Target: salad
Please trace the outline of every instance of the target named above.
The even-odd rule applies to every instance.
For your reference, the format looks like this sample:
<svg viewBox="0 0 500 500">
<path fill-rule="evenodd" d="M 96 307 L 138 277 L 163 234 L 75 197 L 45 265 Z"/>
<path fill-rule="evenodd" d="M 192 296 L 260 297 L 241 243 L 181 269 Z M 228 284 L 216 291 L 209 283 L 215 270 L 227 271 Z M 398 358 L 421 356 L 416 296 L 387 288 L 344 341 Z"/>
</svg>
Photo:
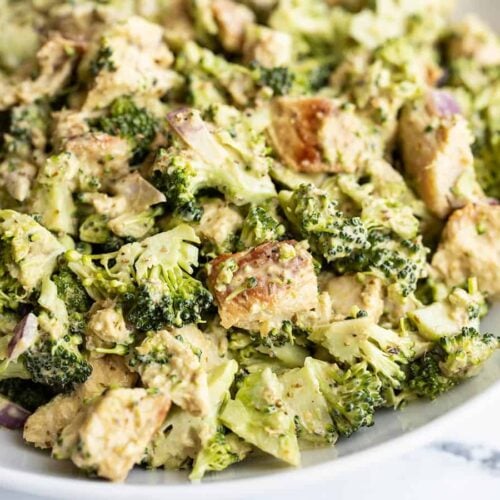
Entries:
<svg viewBox="0 0 500 500">
<path fill-rule="evenodd" d="M 453 25 L 448 0 L 2 0 L 0 46 L 0 425 L 22 430 L 25 443 L 49 451 L 56 460 L 70 460 L 85 473 L 122 482 L 133 467 L 187 469 L 195 482 L 211 471 L 220 471 L 260 450 L 292 466 L 299 466 L 301 449 L 331 445 L 376 422 L 377 408 L 399 408 L 419 398 L 432 400 L 478 372 L 499 347 L 497 336 L 480 331 L 480 321 L 500 293 L 500 39 L 480 20 L 471 16 Z"/>
</svg>

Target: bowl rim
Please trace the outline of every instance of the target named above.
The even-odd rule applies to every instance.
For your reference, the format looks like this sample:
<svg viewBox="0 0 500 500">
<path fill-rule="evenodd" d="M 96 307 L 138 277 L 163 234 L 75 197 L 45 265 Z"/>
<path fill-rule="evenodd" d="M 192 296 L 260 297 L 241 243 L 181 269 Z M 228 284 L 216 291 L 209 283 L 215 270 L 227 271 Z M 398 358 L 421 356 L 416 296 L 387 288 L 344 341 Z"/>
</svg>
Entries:
<svg viewBox="0 0 500 500">
<path fill-rule="evenodd" d="M 242 491 L 265 491 L 269 492 L 283 490 L 283 479 L 286 479 L 286 489 L 299 482 L 303 486 L 315 481 L 329 479 L 359 467 L 425 446 L 447 427 L 456 423 L 466 416 L 470 416 L 493 404 L 493 400 L 500 402 L 500 381 L 496 381 L 492 385 L 451 410 L 420 426 L 401 435 L 351 454 L 304 467 L 278 469 L 272 474 L 247 478 L 237 478 L 221 481 L 191 483 L 186 479 L 186 484 L 157 484 L 153 485 L 143 484 L 111 483 L 83 478 L 63 478 L 45 476 L 41 473 L 15 470 L 0 465 L 0 486 L 8 490 L 53 498 L 88 498 L 109 500 L 115 497 L 137 499 L 138 494 L 147 495 L 148 500 L 164 499 L 166 492 L 180 500 L 198 499 L 202 493 L 204 500 L 232 500 L 240 495 Z"/>
</svg>

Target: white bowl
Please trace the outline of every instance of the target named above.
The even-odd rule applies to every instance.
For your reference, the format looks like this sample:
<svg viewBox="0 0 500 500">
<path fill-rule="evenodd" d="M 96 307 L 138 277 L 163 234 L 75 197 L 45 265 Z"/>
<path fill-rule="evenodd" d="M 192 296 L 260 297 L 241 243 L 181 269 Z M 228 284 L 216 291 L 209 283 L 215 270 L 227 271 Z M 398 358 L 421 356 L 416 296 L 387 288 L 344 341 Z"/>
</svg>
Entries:
<svg viewBox="0 0 500 500">
<path fill-rule="evenodd" d="M 134 470 L 125 484 L 113 484 L 87 478 L 67 462 L 59 462 L 51 459 L 49 455 L 29 447 L 23 442 L 20 434 L 0 428 L 0 487 L 54 498 L 135 499 L 142 497 L 149 499 L 163 498 L 188 499 L 233 499 L 252 488 L 269 491 L 286 488 L 291 490 L 294 483 L 313 481 L 339 474 L 344 471 L 373 460 L 379 460 L 391 454 L 401 453 L 413 447 L 420 446 L 438 436 L 441 430 L 468 413 L 486 408 L 492 397 L 500 394 L 500 353 L 496 354 L 479 376 L 461 385 L 432 403 L 418 402 L 410 405 L 402 411 L 380 411 L 377 415 L 375 426 L 358 432 L 351 438 L 342 440 L 334 447 L 303 452 L 302 466 L 298 469 L 283 466 L 269 456 L 259 456 L 232 467 L 224 472 L 209 476 L 200 484 L 188 484 L 186 472 L 175 472 Z M 460 13 L 472 11 L 477 12 L 500 30 L 500 12 L 496 0 L 472 0 L 459 2 Z M 484 322 L 484 329 L 496 333 L 500 324 L 500 303 L 493 308 Z"/>
</svg>

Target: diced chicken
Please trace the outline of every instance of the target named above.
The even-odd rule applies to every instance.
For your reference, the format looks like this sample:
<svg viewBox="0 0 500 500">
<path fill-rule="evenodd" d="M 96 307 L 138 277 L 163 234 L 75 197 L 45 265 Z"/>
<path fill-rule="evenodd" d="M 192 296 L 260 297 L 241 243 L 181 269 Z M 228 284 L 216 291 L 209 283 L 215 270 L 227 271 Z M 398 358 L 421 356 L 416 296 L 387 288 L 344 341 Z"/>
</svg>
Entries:
<svg viewBox="0 0 500 500">
<path fill-rule="evenodd" d="M 227 329 L 233 326 L 249 330 L 259 331 L 264 334 L 281 325 L 284 320 L 289 320 L 298 313 L 312 309 L 317 305 L 317 281 L 311 256 L 303 246 L 294 241 L 266 243 L 248 251 L 220 256 L 212 262 L 208 280 L 210 288 L 216 299 L 222 326 Z"/>
<path fill-rule="evenodd" d="M 293 42 L 292 38 L 289 34 L 258 25 L 254 24 L 249 24 L 246 28 L 244 39 L 243 51 L 244 59 L 247 63 L 256 62 L 265 67 L 271 68 L 285 66 L 289 65 L 292 59 L 293 53 Z"/>
<path fill-rule="evenodd" d="M 255 17 L 252 11 L 244 5 L 228 0 L 214 0 L 211 5 L 214 18 L 218 28 L 218 35 L 222 45 L 227 52 L 239 52 L 242 50 L 246 27 L 254 21 Z"/>
<path fill-rule="evenodd" d="M 475 178 L 471 148 L 473 138 L 465 118 L 459 114 L 459 109 L 451 96 L 442 91 L 433 91 L 424 98 L 407 105 L 404 109 L 400 121 L 400 129 L 399 133 L 405 171 L 414 181 L 416 190 L 426 204 L 429 210 L 439 217 L 444 218 L 455 208 L 462 206 L 468 201 L 472 201 L 482 198 L 483 194 Z"/>
<path fill-rule="evenodd" d="M 92 132 L 73 138 L 67 141 L 64 147 L 65 151 L 73 153 L 80 163 L 79 182 L 81 190 L 95 190 L 95 184 L 96 180 L 105 188 L 111 187 L 116 180 L 129 173 L 128 161 L 131 157 L 131 149 L 127 140 L 122 138 L 110 135 L 100 132 Z"/>
<path fill-rule="evenodd" d="M 487 26 L 475 16 L 468 16 L 458 25 L 454 29 L 450 40 L 448 44 L 448 55 L 450 60 L 455 60 L 459 58 L 464 58 L 471 59 L 484 66 L 492 66 L 500 64 L 500 42 L 497 35 Z"/>
<path fill-rule="evenodd" d="M 179 335 L 193 347 L 198 351 L 202 369 L 208 371 L 227 360 L 227 335 L 225 331 L 217 331 L 213 328 L 207 333 L 203 332 L 194 325 L 188 325 L 174 330 L 174 335 Z"/>
<path fill-rule="evenodd" d="M 95 78 L 94 83 L 88 94 L 82 109 L 84 111 L 90 111 L 106 107 L 116 98 L 123 95 L 130 95 L 160 97 L 177 82 L 177 75 L 169 69 L 173 61 L 173 57 L 163 40 L 163 31 L 161 27 L 138 17 L 133 16 L 123 22 L 116 24 L 103 34 L 110 54 L 110 67 L 101 69 Z M 89 58 L 96 57 L 103 39 L 100 35 L 96 40 L 95 49 L 89 52 L 86 62 L 90 64 Z"/>
<path fill-rule="evenodd" d="M 58 33 L 53 33 L 41 48 L 37 54 L 38 70 L 38 76 L 34 79 L 26 80 L 18 84 L 11 86 L 7 85 L 2 91 L 2 95 L 0 98 L 0 109 L 5 109 L 16 103 L 23 103 L 28 104 L 33 102 L 40 98 L 55 96 L 67 82 L 76 63 L 83 49 L 82 45 L 71 40 L 64 38 Z"/>
<path fill-rule="evenodd" d="M 31 187 L 37 173 L 37 167 L 31 163 L 22 160 L 14 159 L 8 159 L 0 164 L 0 187 L 5 188 L 9 195 L 15 200 L 22 202 L 28 199 L 31 191 Z"/>
<path fill-rule="evenodd" d="M 105 215 L 111 219 L 107 226 L 114 231 L 119 229 L 121 222 L 120 216 L 124 214 L 138 214 L 148 209 L 152 206 L 165 201 L 165 196 L 152 185 L 137 172 L 123 176 L 108 188 L 114 194 L 113 196 L 103 193 L 94 192 L 82 194 L 82 201 L 92 204 L 95 210 L 98 214 Z M 114 234 L 119 234 L 118 231 Z"/>
<path fill-rule="evenodd" d="M 70 140 L 84 135 L 90 132 L 90 127 L 88 122 L 89 114 L 78 111 L 65 109 L 52 114 L 53 122 L 53 129 L 52 138 L 53 146 L 58 150 L 62 149 L 64 145 Z"/>
<path fill-rule="evenodd" d="M 366 311 L 369 317 L 373 319 L 377 324 L 384 311 L 384 306 L 382 282 L 379 278 L 361 274 L 356 275 L 346 275 L 337 277 L 328 275 L 320 280 L 320 290 L 326 291 L 330 296 L 333 315 L 333 320 L 341 320 L 354 316 L 361 310 Z"/>
<path fill-rule="evenodd" d="M 162 6 L 163 11 L 162 24 L 165 30 L 165 38 L 169 46 L 176 50 L 181 50 L 187 42 L 195 39 L 196 35 L 193 22 L 189 12 L 189 4 L 184 0 L 170 0 L 167 4 Z"/>
<path fill-rule="evenodd" d="M 123 359 L 117 356 L 105 356 L 107 357 L 91 360 L 93 370 L 89 379 L 72 393 L 58 395 L 53 400 L 37 409 L 28 419 L 24 428 L 24 439 L 38 448 L 52 448 L 61 432 L 74 418 L 80 410 L 85 400 L 91 399 L 101 394 L 109 387 L 132 387 L 137 379 L 137 375 L 129 371 Z"/>
<path fill-rule="evenodd" d="M 145 387 L 156 389 L 169 395 L 174 403 L 194 415 L 205 415 L 208 409 L 208 399 L 207 376 L 200 359 L 195 353 L 192 346 L 187 342 L 178 339 L 176 334 L 165 330 L 154 333 L 153 337 L 145 340 L 136 350 L 137 354 L 145 360 L 132 368 L 139 372 L 142 382 Z M 159 362 L 155 360 L 155 352 L 165 352 L 169 362 Z"/>
<path fill-rule="evenodd" d="M 170 408 L 170 399 L 163 393 L 153 394 L 142 388 L 133 389 L 112 389 L 89 407 L 82 409 L 83 413 L 69 429 L 62 434 L 62 447 L 67 455 L 72 448 L 71 459 L 78 467 L 88 471 L 93 471 L 99 476 L 115 481 L 123 481 L 135 464 L 141 460 L 148 443 L 161 426 Z M 75 446 L 64 446 L 65 441 Z"/>
<path fill-rule="evenodd" d="M 469 278 L 476 277 L 481 291 L 487 293 L 494 299 L 500 299 L 500 204 L 469 204 L 451 215 L 445 227 L 439 247 L 432 260 L 432 267 L 445 282 L 451 286 L 462 284 Z"/>
<path fill-rule="evenodd" d="M 207 241 L 218 250 L 224 251 L 231 239 L 241 226 L 243 219 L 239 212 L 220 199 L 215 199 L 203 203 L 203 214 L 199 224 L 196 229 L 197 233 L 201 239 Z"/>
<path fill-rule="evenodd" d="M 309 173 L 324 172 L 352 172 L 356 170 L 363 154 L 366 150 L 366 145 L 364 140 L 365 126 L 352 112 L 343 109 L 333 100 L 320 97 L 284 97 L 273 100 L 271 107 L 271 115 L 270 136 L 277 152 L 286 165 L 297 171 Z"/>
<path fill-rule="evenodd" d="M 92 351 L 95 347 L 112 346 L 115 344 L 129 344 L 131 341 L 131 336 L 132 332 L 127 327 L 121 310 L 114 301 L 108 300 L 100 303 L 96 303 L 92 306 L 90 318 L 87 324 L 86 333 L 86 348 Z"/>
</svg>

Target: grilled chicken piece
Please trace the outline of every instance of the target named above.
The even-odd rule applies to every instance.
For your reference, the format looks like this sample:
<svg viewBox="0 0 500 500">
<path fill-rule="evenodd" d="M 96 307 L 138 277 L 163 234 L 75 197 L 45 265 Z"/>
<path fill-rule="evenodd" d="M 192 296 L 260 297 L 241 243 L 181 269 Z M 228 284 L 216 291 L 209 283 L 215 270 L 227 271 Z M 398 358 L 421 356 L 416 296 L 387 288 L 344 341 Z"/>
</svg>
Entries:
<svg viewBox="0 0 500 500">
<path fill-rule="evenodd" d="M 481 291 L 489 294 L 492 299 L 500 299 L 500 204 L 469 204 L 453 213 L 446 224 L 439 247 L 432 260 L 432 266 L 435 272 L 451 286 L 463 284 L 469 277 L 476 277 Z"/>
<path fill-rule="evenodd" d="M 358 166 L 359 161 L 367 146 L 364 141 L 365 131 L 363 122 L 348 110 L 344 110 L 333 100 L 320 97 L 282 97 L 274 100 L 271 106 L 271 118 L 270 135 L 275 148 L 284 163 L 291 168 L 299 172 L 311 173 L 322 172 L 354 172 Z"/>
<path fill-rule="evenodd" d="M 60 433 L 74 418 L 81 409 L 85 400 L 91 399 L 101 394 L 109 387 L 132 387 L 138 378 L 136 374 L 129 371 L 122 357 L 118 356 L 108 356 L 91 360 L 93 370 L 91 375 L 84 384 L 80 386 L 72 393 L 59 395 L 49 402 L 36 410 L 28 419 L 24 428 L 24 439 L 38 448 L 52 448 L 55 444 Z"/>
<path fill-rule="evenodd" d="M 289 320 L 297 313 L 313 309 L 317 304 L 317 281 L 311 256 L 303 246 L 294 241 L 265 243 L 253 249 L 238 253 L 222 255 L 213 261 L 208 279 L 210 288 L 217 302 L 222 326 L 227 329 L 233 326 L 249 330 L 259 331 L 264 334 L 281 325 L 284 320 Z"/>
<path fill-rule="evenodd" d="M 293 54 L 293 42 L 292 38 L 289 34 L 262 26 L 254 24 L 250 24 L 246 26 L 245 37 L 243 48 L 244 59 L 247 63 L 256 62 L 265 67 L 270 68 L 288 66 L 292 60 Z"/>
<path fill-rule="evenodd" d="M 500 64 L 500 43 L 496 34 L 480 20 L 474 16 L 468 16 L 459 24 L 454 29 L 448 45 L 448 56 L 451 61 L 461 58 L 471 59 L 483 66 L 492 66 Z"/>
<path fill-rule="evenodd" d="M 356 314 L 359 310 L 363 310 L 367 312 L 369 317 L 373 319 L 377 324 L 384 311 L 384 304 L 382 283 L 379 278 L 362 274 L 356 275 L 333 276 L 328 274 L 325 276 L 320 276 L 320 290 L 326 291 L 330 296 L 333 315 L 333 320 L 343 320 Z"/>
<path fill-rule="evenodd" d="M 444 218 L 454 209 L 462 206 L 469 201 L 479 200 L 484 196 L 475 178 L 471 146 L 473 139 L 466 120 L 460 113 L 459 107 L 451 96 L 441 91 L 432 91 L 425 98 L 414 101 L 404 108 L 400 121 L 399 135 L 403 156 L 404 168 L 413 181 L 416 189 L 430 211 L 440 218 Z"/>
<path fill-rule="evenodd" d="M 213 15 L 219 31 L 218 36 L 224 49 L 229 52 L 241 52 L 243 45 L 246 26 L 254 22 L 255 17 L 252 11 L 244 5 L 228 0 L 214 0 L 211 5 Z"/>
<path fill-rule="evenodd" d="M 123 481 L 135 464 L 141 461 L 147 445 L 162 424 L 170 408 L 170 399 L 163 393 L 149 393 L 146 389 L 138 388 L 110 389 L 106 394 L 88 406 L 83 408 L 72 423 L 63 431 L 54 454 L 57 458 L 70 458 L 79 468 L 94 472 L 99 476 L 115 481 Z"/>
</svg>

